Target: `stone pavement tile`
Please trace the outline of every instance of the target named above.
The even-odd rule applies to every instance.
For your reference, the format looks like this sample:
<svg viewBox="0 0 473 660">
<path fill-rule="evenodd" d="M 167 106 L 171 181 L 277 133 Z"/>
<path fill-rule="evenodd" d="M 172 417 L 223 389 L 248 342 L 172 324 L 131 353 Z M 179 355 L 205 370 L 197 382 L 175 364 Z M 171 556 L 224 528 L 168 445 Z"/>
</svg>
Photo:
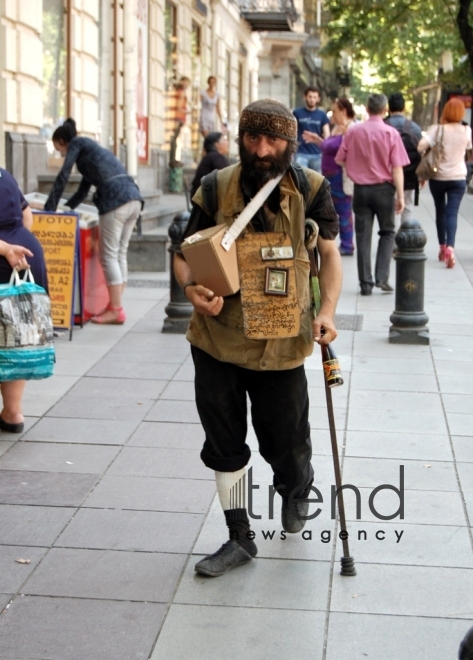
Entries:
<svg viewBox="0 0 473 660">
<path fill-rule="evenodd" d="M 325 614 L 321 612 L 268 609 L 260 608 L 208 607 L 181 605 L 172 605 L 150 660 L 223 660 L 264 660 L 269 658 L 307 660 L 322 660 L 323 649 Z"/>
<path fill-rule="evenodd" d="M 176 381 L 194 381 L 195 374 L 195 370 L 192 362 L 187 362 L 181 366 L 172 378 Z"/>
<path fill-rule="evenodd" d="M 461 378 L 458 373 L 456 374 L 448 374 L 440 373 L 438 376 L 440 390 L 442 394 L 473 395 L 473 376 L 465 374 L 461 371 Z"/>
<path fill-rule="evenodd" d="M 14 444 L 14 442 L 11 442 L 0 440 L 0 457 L 11 448 Z"/>
<path fill-rule="evenodd" d="M 180 513 L 164 513 L 133 511 L 111 510 L 81 509 L 55 544 L 56 547 L 121 550 L 152 552 L 189 553 L 193 545 L 202 524 L 203 515 Z"/>
<path fill-rule="evenodd" d="M 66 394 L 47 414 L 48 417 L 62 417 L 92 419 L 123 420 L 124 421 L 141 421 L 150 409 L 154 402 L 152 399 L 148 399 L 135 397 L 111 397 L 81 396 L 70 394 Z"/>
<path fill-rule="evenodd" d="M 425 434 L 419 433 L 401 433 L 381 431 L 347 431 L 346 438 L 346 456 L 353 456 L 378 458 L 407 459 L 415 459 L 425 461 L 452 461 L 453 457 L 447 432 L 442 435 L 430 435 L 427 443 Z"/>
<path fill-rule="evenodd" d="M 414 377 L 415 371 L 410 374 L 394 373 L 363 373 L 357 370 L 352 373 L 351 382 L 351 388 L 354 390 L 393 391 L 416 392 L 438 392 L 438 387 L 436 377 L 432 374 L 423 374 L 422 377 Z M 473 390 L 473 379 L 472 381 L 472 392 Z M 407 363 L 411 363 L 410 359 Z"/>
<path fill-rule="evenodd" d="M 0 592 L 0 614 L 1 614 L 3 610 L 10 601 L 12 597 L 12 595 L 6 594 L 1 594 Z"/>
<path fill-rule="evenodd" d="M 146 417 L 146 421 L 151 421 L 174 422 L 178 420 L 182 422 L 200 424 L 200 419 L 198 415 L 196 406 L 194 401 L 170 401 L 158 400 L 149 411 Z"/>
<path fill-rule="evenodd" d="M 366 658 L 388 660 L 410 659 L 414 660 L 443 660 L 456 658 L 460 642 L 468 630 L 468 625 L 464 620 L 405 616 L 388 616 L 368 614 L 340 613 L 335 612 L 330 615 L 327 652 L 326 660 L 352 660 Z"/>
<path fill-rule="evenodd" d="M 142 347 L 139 342 L 140 335 L 133 335 L 136 337 L 135 344 L 128 343 L 123 345 L 119 344 L 110 351 L 108 357 L 112 356 L 120 360 L 124 358 L 127 362 L 131 359 L 137 362 L 149 362 L 155 364 L 173 364 L 178 365 L 182 364 L 189 354 L 186 348 L 179 349 L 177 348 L 155 347 Z"/>
<path fill-rule="evenodd" d="M 34 380 L 28 381 L 25 391 L 25 397 L 30 397 L 33 399 L 37 396 L 39 396 L 46 392 L 50 395 L 55 395 L 59 400 L 80 378 L 76 376 L 61 376 L 55 375 L 46 381 L 44 380 Z"/>
<path fill-rule="evenodd" d="M 99 478 L 97 474 L 70 474 L 59 472 L 43 472 L 7 470 L 0 470 L 0 503 L 5 504 L 16 504 L 54 506 L 79 506 L 82 501 Z"/>
<path fill-rule="evenodd" d="M 124 336 L 120 340 L 114 347 L 118 349 L 141 347 L 143 350 L 150 351 L 156 349 L 163 351 L 169 349 L 171 352 L 176 351 L 181 351 L 188 348 L 189 344 L 186 340 L 184 335 L 164 334 L 155 330 L 147 333 L 142 333 L 136 334 L 133 332 L 129 332 Z"/>
<path fill-rule="evenodd" d="M 117 359 L 117 356 L 108 355 L 87 371 L 88 376 L 108 378 L 125 378 L 140 379 L 163 380 L 168 380 L 174 377 L 179 368 L 178 363 L 160 364 L 149 362 L 137 362 L 131 358 L 128 360 Z"/>
<path fill-rule="evenodd" d="M 195 390 L 194 383 L 190 381 L 173 381 L 168 383 L 165 389 L 160 395 L 160 400 L 165 400 L 194 401 L 195 399 Z"/>
<path fill-rule="evenodd" d="M 115 476 L 105 475 L 85 502 L 82 507 L 159 511 L 170 511 L 190 513 L 206 513 L 215 494 L 215 485 L 212 481 L 184 479 L 173 479 L 137 476 Z"/>
<path fill-rule="evenodd" d="M 122 475 L 156 477 L 184 479 L 199 479 L 214 480 L 214 473 L 203 464 L 197 451 L 189 449 L 127 447 L 122 451 L 108 471 L 107 475 Z"/>
<path fill-rule="evenodd" d="M 52 548 L 47 556 L 22 589 L 23 594 L 34 595 L 136 601 L 158 602 L 165 603 L 171 601 L 188 555 L 141 552 L 123 552 L 117 551 Z"/>
<path fill-rule="evenodd" d="M 8 545 L 45 546 L 49 547 L 68 522 L 75 512 L 75 508 L 34 506 L 22 506 L 0 505 L 0 543 Z"/>
<path fill-rule="evenodd" d="M 462 360 L 439 360 L 435 362 L 436 372 L 440 375 L 449 375 L 461 379 L 462 375 L 465 371 L 471 375 L 471 370 L 473 367 L 473 361 L 464 359 Z"/>
<path fill-rule="evenodd" d="M 329 428 L 328 415 L 326 406 L 324 407 L 319 407 L 309 406 L 309 421 L 311 429 L 323 429 L 328 430 Z M 335 425 L 337 429 L 341 430 L 345 428 L 346 422 L 346 410 L 342 407 L 334 407 Z"/>
<path fill-rule="evenodd" d="M 465 436 L 471 436 L 473 429 L 473 414 L 457 413 L 447 413 L 447 419 L 449 427 L 450 432 L 452 435 Z"/>
<path fill-rule="evenodd" d="M 58 360 L 55 366 L 55 375 L 66 376 L 73 376 L 80 377 L 86 374 L 89 370 L 93 368 L 97 360 L 93 358 L 84 357 L 83 359 L 77 358 L 58 359 Z"/>
<path fill-rule="evenodd" d="M 362 356 L 353 358 L 353 372 L 362 373 L 391 374 L 402 374 L 409 375 L 412 379 L 412 374 L 416 374 L 419 379 L 423 375 L 430 375 L 434 373 L 434 367 L 430 356 L 419 360 L 414 359 L 406 360 L 400 360 L 399 358 Z"/>
<path fill-rule="evenodd" d="M 473 611 L 473 591 L 471 587 L 472 569 L 437 567 L 409 566 L 381 564 L 362 564 L 355 576 L 349 579 L 337 574 L 332 585 L 331 612 L 351 612 L 432 617 L 445 617 L 471 619 Z"/>
<path fill-rule="evenodd" d="M 440 491 L 406 490 L 404 497 L 406 523 L 454 526 L 466 526 L 466 521 L 460 491 L 452 492 Z M 398 494 L 390 490 L 384 490 L 377 493 L 374 500 L 375 511 L 382 515 L 392 515 L 399 511 L 400 500 Z M 369 507 L 369 498 L 373 489 L 360 488 L 361 502 L 361 516 L 360 520 L 373 522 L 378 520 Z M 356 517 L 356 504 L 355 493 L 346 489 L 344 498 L 347 520 L 355 521 Z M 403 522 L 396 518 L 394 522 L 399 524 Z"/>
<path fill-rule="evenodd" d="M 16 593 L 47 552 L 47 548 L 0 545 L 0 593 Z M 28 559 L 32 563 L 26 564 L 17 563 L 16 559 Z"/>
<path fill-rule="evenodd" d="M 280 519 L 280 502 L 276 499 L 274 509 L 274 519 L 269 521 L 267 513 L 261 520 L 250 519 L 251 528 L 256 534 L 255 540 L 258 550 L 258 558 L 330 561 L 333 549 L 333 543 L 320 540 L 329 538 L 326 532 L 322 538 L 321 534 L 327 530 L 331 531 L 331 539 L 333 539 L 334 521 L 307 521 L 305 531 L 310 530 L 311 534 L 304 534 L 304 540 L 300 534 L 281 534 L 282 530 Z M 216 497 L 199 536 L 193 551 L 196 554 L 206 555 L 215 552 L 228 538 L 228 531 L 218 497 Z M 314 510 L 313 506 L 310 513 Z"/>
<path fill-rule="evenodd" d="M 121 448 L 117 446 L 78 444 L 69 444 L 34 442 L 28 442 L 20 441 L 4 456 L 0 460 L 0 470 L 21 470 L 51 472 L 102 474 L 113 460 Z"/>
<path fill-rule="evenodd" d="M 145 399 L 158 399 L 168 382 L 157 380 L 153 381 L 140 379 L 100 378 L 86 376 L 79 381 L 70 391 L 71 396 L 123 397 L 131 397 L 138 400 Z"/>
<path fill-rule="evenodd" d="M 380 430 L 395 432 L 432 434 L 447 433 L 447 428 L 444 414 L 441 408 L 436 412 L 430 411 L 429 412 L 419 411 L 415 412 L 402 410 L 401 408 L 381 409 L 370 409 L 368 413 L 364 408 L 349 408 L 347 430 L 376 431 Z"/>
<path fill-rule="evenodd" d="M 0 619 L 0 658 L 15 660 L 19 658 L 58 660 L 132 660 L 144 660 L 151 651 L 156 635 L 164 620 L 167 606 L 160 604 L 78 599 L 27 596 L 16 599 Z"/>
<path fill-rule="evenodd" d="M 349 402 L 350 408 L 371 409 L 377 409 L 385 411 L 397 411 L 402 413 L 422 411 L 423 412 L 439 412 L 442 408 L 442 402 L 439 393 L 433 393 L 399 392 L 385 391 L 361 390 L 357 389 L 350 392 L 350 398 Z"/>
<path fill-rule="evenodd" d="M 27 388 L 25 388 L 26 392 L 22 402 L 23 409 L 28 412 L 29 415 L 36 417 L 40 417 L 44 415 L 56 404 L 60 397 L 54 394 L 51 395 L 47 393 L 29 396 L 27 392 Z"/>
<path fill-rule="evenodd" d="M 429 321 L 428 326 L 430 331 L 430 335 L 443 334 L 450 332 L 452 333 L 452 336 L 469 337 L 473 337 L 473 325 L 466 323 L 443 323 L 440 316 L 437 321 Z"/>
<path fill-rule="evenodd" d="M 128 440 L 137 426 L 138 422 L 121 420 L 120 421 L 108 420 L 46 417 L 38 421 L 33 428 L 24 435 L 21 439 L 31 441 L 76 443 L 100 445 L 122 445 Z"/>
<path fill-rule="evenodd" d="M 467 527 L 461 527 L 434 525 L 419 525 L 408 524 L 404 521 L 389 522 L 380 520 L 376 522 L 348 523 L 350 551 L 355 558 L 356 563 L 403 564 L 409 565 L 466 568 L 473 569 L 473 552 Z M 342 556 L 343 552 L 341 539 L 337 538 L 337 549 L 334 555 L 338 558 Z"/>
<path fill-rule="evenodd" d="M 468 462 L 465 463 L 457 462 L 457 467 L 459 475 L 460 480 L 460 484 L 461 490 L 465 493 L 473 493 L 473 464 Z"/>
<path fill-rule="evenodd" d="M 455 453 L 455 457 L 457 461 L 464 462 L 473 462 L 473 436 L 452 436 L 452 441 Z"/>
<path fill-rule="evenodd" d="M 449 394 L 442 394 L 442 399 L 445 411 L 448 413 L 455 413 L 468 414 L 473 408 L 473 395 Z"/>
<path fill-rule="evenodd" d="M 194 570 L 195 563 L 200 560 L 200 556 L 192 555 L 183 575 L 173 602 L 181 604 L 231 606 L 253 608 L 269 608 L 291 610 L 326 610 L 330 571 L 330 563 L 323 561 L 300 561 L 256 558 L 247 564 L 233 570 L 215 580 L 200 576 Z"/>
<path fill-rule="evenodd" d="M 388 337 L 385 333 L 368 332 L 358 332 L 354 333 L 354 343 L 353 352 L 354 356 L 361 358 L 361 356 L 387 358 L 391 357 L 409 360 L 410 358 L 418 359 L 425 356 L 430 357 L 430 350 L 428 346 L 416 346 L 389 344 Z"/>
<path fill-rule="evenodd" d="M 374 488 L 383 484 L 391 484 L 398 488 L 400 487 L 400 461 L 395 459 L 345 457 L 343 467 L 343 482 L 356 485 L 358 487 Z M 454 492 L 458 487 L 455 469 L 453 462 L 446 462 L 434 461 L 427 463 L 422 461 L 408 460 L 403 460 L 404 470 L 405 490 L 444 491 Z"/>
<path fill-rule="evenodd" d="M 320 379 L 319 387 L 315 386 L 308 388 L 310 405 L 314 407 L 319 407 L 326 408 L 326 397 L 324 385 L 322 378 Z M 332 398 L 334 409 L 335 410 L 346 408 L 348 400 L 349 388 L 344 383 L 344 386 L 332 388 Z"/>
<path fill-rule="evenodd" d="M 439 361 L 462 361 L 469 362 L 473 361 L 473 348 L 471 344 L 471 337 L 456 337 L 450 339 L 450 337 L 447 345 L 435 345 L 431 347 L 432 354 L 435 362 Z"/>
<path fill-rule="evenodd" d="M 193 449 L 200 452 L 203 443 L 205 439 L 205 434 L 201 426 L 197 424 L 181 423 L 177 420 L 174 422 L 142 422 L 138 427 L 128 442 L 127 446 L 158 447 L 168 447 Z"/>
</svg>

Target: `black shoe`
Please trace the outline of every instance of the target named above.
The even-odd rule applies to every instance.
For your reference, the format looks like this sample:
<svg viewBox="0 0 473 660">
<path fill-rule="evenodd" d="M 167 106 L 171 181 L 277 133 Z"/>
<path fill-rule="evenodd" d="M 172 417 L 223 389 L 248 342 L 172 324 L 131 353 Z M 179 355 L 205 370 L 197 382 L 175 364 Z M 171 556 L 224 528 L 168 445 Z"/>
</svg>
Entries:
<svg viewBox="0 0 473 660">
<path fill-rule="evenodd" d="M 293 500 L 292 505 L 289 504 L 289 498 L 283 497 L 282 499 L 281 520 L 283 529 L 288 533 L 297 533 L 302 530 L 306 523 L 305 519 L 301 518 L 301 516 L 307 516 L 309 507 L 309 503 L 307 500 L 299 501 Z"/>
<path fill-rule="evenodd" d="M 10 433 L 14 433 L 18 434 L 23 432 L 24 430 L 24 423 L 22 423 L 12 424 L 4 421 L 0 415 L 0 430 Z"/>
<path fill-rule="evenodd" d="M 367 296 L 372 295 L 372 289 L 371 285 L 361 284 L 360 285 L 360 292 L 362 296 Z"/>
<path fill-rule="evenodd" d="M 376 283 L 376 287 L 381 288 L 382 291 L 387 292 L 393 292 L 394 290 L 392 286 L 387 282 L 378 282 L 380 283 Z"/>
<path fill-rule="evenodd" d="M 248 552 L 237 542 L 233 540 L 229 540 L 215 553 L 207 556 L 195 565 L 195 571 L 200 574 L 212 577 L 217 577 L 223 575 L 229 570 L 235 567 L 250 562 L 256 554 L 256 547 L 253 555 Z"/>
</svg>

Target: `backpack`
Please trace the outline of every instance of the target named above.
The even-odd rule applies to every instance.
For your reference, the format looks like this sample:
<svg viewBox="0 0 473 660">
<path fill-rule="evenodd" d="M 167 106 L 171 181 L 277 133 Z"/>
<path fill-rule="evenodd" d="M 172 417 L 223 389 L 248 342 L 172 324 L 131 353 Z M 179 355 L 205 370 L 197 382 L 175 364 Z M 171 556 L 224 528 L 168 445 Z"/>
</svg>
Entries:
<svg viewBox="0 0 473 660">
<path fill-rule="evenodd" d="M 202 191 L 203 200 L 206 211 L 209 216 L 213 217 L 218 209 L 217 184 L 217 178 L 218 170 L 213 171 L 202 178 L 200 183 Z M 315 196 L 311 206 L 307 209 L 308 200 L 311 189 L 310 182 L 301 165 L 297 163 L 292 163 L 289 168 L 290 173 L 297 188 L 304 198 L 304 203 L 306 210 L 306 217 L 310 217 L 318 195 Z"/>
<path fill-rule="evenodd" d="M 421 159 L 421 156 L 417 149 L 418 144 L 420 140 L 412 130 L 412 121 L 406 119 L 403 125 L 399 128 L 393 126 L 399 133 L 408 156 L 410 160 L 410 164 L 403 167 L 404 177 L 409 179 L 412 181 L 416 178 L 415 171 Z M 387 125 L 391 125 L 389 121 L 386 121 Z"/>
</svg>

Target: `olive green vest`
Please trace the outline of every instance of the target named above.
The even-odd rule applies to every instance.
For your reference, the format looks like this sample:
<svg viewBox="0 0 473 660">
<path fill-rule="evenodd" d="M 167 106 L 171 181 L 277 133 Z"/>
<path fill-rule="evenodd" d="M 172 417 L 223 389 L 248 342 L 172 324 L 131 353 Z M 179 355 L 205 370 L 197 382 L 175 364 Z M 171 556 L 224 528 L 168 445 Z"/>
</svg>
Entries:
<svg viewBox="0 0 473 660">
<path fill-rule="evenodd" d="M 294 338 L 261 340 L 247 339 L 244 334 L 240 293 L 225 298 L 222 311 L 216 316 L 204 316 L 194 310 L 186 335 L 189 342 L 219 360 L 254 370 L 282 370 L 295 368 L 303 364 L 305 358 L 313 352 L 312 307 L 310 288 L 310 266 L 307 251 L 304 245 L 305 206 L 303 196 L 297 189 L 290 175 L 286 173 L 279 184 L 280 194 L 280 207 L 276 217 L 274 231 L 287 233 L 291 236 L 294 248 L 296 283 L 301 315 L 301 333 Z M 245 205 L 240 184 L 241 166 L 238 164 L 219 171 L 217 179 L 218 210 L 215 223 L 231 225 L 243 209 Z M 308 202 L 310 204 L 320 187 L 324 177 L 313 171 L 305 169 L 311 185 L 311 191 Z M 205 210 L 201 189 L 192 197 L 195 203 Z M 251 224 L 246 230 L 252 231 Z"/>
</svg>

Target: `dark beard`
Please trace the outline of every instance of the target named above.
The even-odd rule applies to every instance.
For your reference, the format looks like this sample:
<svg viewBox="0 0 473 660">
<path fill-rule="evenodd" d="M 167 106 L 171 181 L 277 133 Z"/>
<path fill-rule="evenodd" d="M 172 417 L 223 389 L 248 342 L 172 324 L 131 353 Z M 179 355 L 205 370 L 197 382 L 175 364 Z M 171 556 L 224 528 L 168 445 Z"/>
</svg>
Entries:
<svg viewBox="0 0 473 660">
<path fill-rule="evenodd" d="M 268 156 L 260 158 L 254 154 L 252 155 L 247 152 L 244 147 L 241 140 L 239 146 L 239 152 L 242 170 L 243 178 L 253 187 L 259 188 L 268 181 L 286 172 L 291 164 L 293 152 L 292 144 L 288 143 L 286 149 L 281 155 L 275 156 Z"/>
</svg>

